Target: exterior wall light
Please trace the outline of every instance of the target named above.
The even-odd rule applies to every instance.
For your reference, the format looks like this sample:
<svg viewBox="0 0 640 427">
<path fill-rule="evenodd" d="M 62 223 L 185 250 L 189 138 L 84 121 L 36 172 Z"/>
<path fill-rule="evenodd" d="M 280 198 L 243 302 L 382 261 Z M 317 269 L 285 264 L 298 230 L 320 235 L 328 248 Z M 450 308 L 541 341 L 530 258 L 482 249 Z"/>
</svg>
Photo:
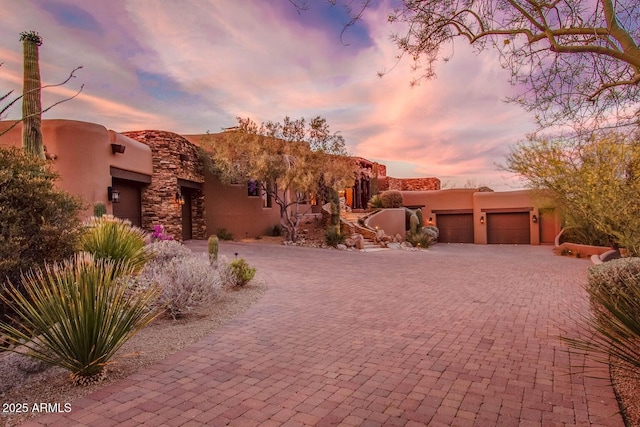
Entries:
<svg viewBox="0 0 640 427">
<path fill-rule="evenodd" d="M 183 195 L 179 192 L 178 191 L 175 195 L 175 203 L 181 206 L 185 204 L 185 199 Z"/>
<path fill-rule="evenodd" d="M 538 221 L 538 219 L 536 215 L 534 214 L 532 217 L 532 221 L 533 223 L 537 223 Z"/>
<path fill-rule="evenodd" d="M 480 223 L 483 224 L 485 223 L 485 218 L 483 214 L 480 218 Z"/>
<path fill-rule="evenodd" d="M 108 200 L 113 203 L 119 203 L 120 201 L 120 195 L 119 190 L 116 189 L 110 186 L 108 188 Z"/>
<path fill-rule="evenodd" d="M 428 224 L 431 225 L 433 224 L 433 218 L 431 215 L 428 220 Z"/>
<path fill-rule="evenodd" d="M 120 153 L 122 153 L 121 154 L 125 152 L 126 146 L 121 144 L 111 144 L 112 152 L 113 154 Z"/>
</svg>

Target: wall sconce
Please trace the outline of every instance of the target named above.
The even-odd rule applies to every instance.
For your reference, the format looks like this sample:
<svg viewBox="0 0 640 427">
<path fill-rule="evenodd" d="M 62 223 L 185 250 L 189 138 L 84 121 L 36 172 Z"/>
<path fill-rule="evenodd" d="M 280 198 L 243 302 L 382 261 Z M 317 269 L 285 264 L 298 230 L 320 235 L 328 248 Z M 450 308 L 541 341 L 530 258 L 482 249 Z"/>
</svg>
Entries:
<svg viewBox="0 0 640 427">
<path fill-rule="evenodd" d="M 537 223 L 538 221 L 538 219 L 536 215 L 534 214 L 532 217 L 532 221 L 533 223 Z"/>
<path fill-rule="evenodd" d="M 125 145 L 117 144 L 111 144 L 112 152 L 113 154 L 120 153 L 122 153 L 121 154 L 125 152 L 126 147 Z"/>
<path fill-rule="evenodd" d="M 428 224 L 431 225 L 433 224 L 433 218 L 431 215 L 428 220 Z"/>
<path fill-rule="evenodd" d="M 480 223 L 483 224 L 485 223 L 485 218 L 483 214 L 480 218 Z"/>
<path fill-rule="evenodd" d="M 185 199 L 183 195 L 179 192 L 178 191 L 175 195 L 175 200 L 176 204 L 180 205 L 184 205 L 185 203 Z"/>
<path fill-rule="evenodd" d="M 113 203 L 119 203 L 120 201 L 120 195 L 119 190 L 116 189 L 110 186 L 108 188 L 108 200 Z"/>
</svg>

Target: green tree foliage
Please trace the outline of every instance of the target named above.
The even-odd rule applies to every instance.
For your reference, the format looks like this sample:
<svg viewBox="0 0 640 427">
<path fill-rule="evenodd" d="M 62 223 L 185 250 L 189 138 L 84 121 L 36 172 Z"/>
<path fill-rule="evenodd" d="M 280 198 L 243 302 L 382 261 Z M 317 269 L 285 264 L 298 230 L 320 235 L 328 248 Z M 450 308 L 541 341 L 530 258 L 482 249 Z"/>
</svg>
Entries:
<svg viewBox="0 0 640 427">
<path fill-rule="evenodd" d="M 20 274 L 34 267 L 43 265 L 45 261 L 59 261 L 72 255 L 77 243 L 79 219 L 78 214 L 81 207 L 81 201 L 54 187 L 54 183 L 57 177 L 46 164 L 44 160 L 27 155 L 24 151 L 16 148 L 0 148 L 0 283 L 4 283 L 7 278 L 14 283 L 20 283 Z"/>
<path fill-rule="evenodd" d="M 601 122 L 612 121 L 619 124 L 631 122 L 637 125 L 638 97 L 640 93 L 640 4 L 637 0 L 562 0 L 552 1 L 530 0 L 479 0 L 457 1 L 427 0 L 399 0 L 389 12 L 389 19 L 398 29 L 393 38 L 402 54 L 412 59 L 416 70 L 421 70 L 418 79 L 435 77 L 435 64 L 438 59 L 448 60 L 454 53 L 453 42 L 460 39 L 480 51 L 498 52 L 503 67 L 511 71 L 511 82 L 523 90 L 511 100 L 537 113 L 540 125 L 551 125 L 559 122 L 580 123 L 592 127 Z M 346 26 L 353 25 L 374 2 L 370 0 L 328 0 L 334 4 L 341 4 L 347 7 L 353 19 Z"/>
<path fill-rule="evenodd" d="M 331 134 L 325 120 L 317 117 L 308 124 L 304 119 L 293 120 L 286 116 L 283 122 L 266 122 L 259 125 L 249 119 L 238 118 L 238 126 L 222 133 L 206 136 L 203 140 L 205 159 L 211 161 L 207 167 L 225 183 L 255 181 L 259 183 L 261 190 L 274 200 L 279 207 L 282 227 L 287 230 L 288 238 L 293 241 L 297 241 L 297 229 L 301 217 L 300 204 L 309 203 L 312 195 L 324 192 L 328 189 L 338 189 L 347 185 L 353 179 L 355 171 L 355 163 L 347 156 L 343 137 L 336 134 Z"/>
<path fill-rule="evenodd" d="M 547 191 L 545 195 L 552 198 L 554 203 L 561 211 L 566 227 L 582 230 L 588 240 L 582 243 L 607 244 L 607 240 L 613 240 L 627 248 L 632 255 L 640 255 L 640 145 L 639 140 L 617 134 L 610 134 L 604 137 L 591 138 L 578 144 L 573 141 L 532 138 L 514 148 L 507 159 L 506 169 L 524 177 L 530 188 Z"/>
</svg>

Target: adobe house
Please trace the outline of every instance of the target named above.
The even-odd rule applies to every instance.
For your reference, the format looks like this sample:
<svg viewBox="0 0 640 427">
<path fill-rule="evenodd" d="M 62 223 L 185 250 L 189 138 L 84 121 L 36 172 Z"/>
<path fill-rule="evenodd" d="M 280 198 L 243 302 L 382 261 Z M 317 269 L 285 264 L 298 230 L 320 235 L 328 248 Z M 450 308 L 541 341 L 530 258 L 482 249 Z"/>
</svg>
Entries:
<svg viewBox="0 0 640 427">
<path fill-rule="evenodd" d="M 197 145 L 201 135 L 181 136 L 171 132 L 151 130 L 117 133 L 97 124 L 68 120 L 43 120 L 42 125 L 44 142 L 54 170 L 61 175 L 57 185 L 69 193 L 81 196 L 85 203 L 84 217 L 92 216 L 94 202 L 104 202 L 108 212 L 151 231 L 156 224 L 163 224 L 167 232 L 177 239 L 203 239 L 223 228 L 237 237 L 265 235 L 280 221 L 279 208 L 249 182 L 225 186 L 214 176 L 203 170 Z M 439 190 L 440 183 L 437 178 L 398 179 L 387 177 L 385 166 L 359 159 L 362 172 L 355 180 L 354 186 L 346 191 L 353 206 L 362 206 L 372 191 L 374 165 L 378 170 L 378 190 L 397 189 L 403 192 L 405 206 L 422 207 L 424 224 L 435 224 L 440 228 L 440 242 L 488 244 L 551 244 L 560 230 L 560 220 L 552 209 L 543 209 L 529 191 L 501 192 L 480 192 L 474 189 Z M 21 146 L 21 123 L 0 138 L 0 146 Z M 0 122 L 0 131 L 9 127 L 14 122 Z"/>
<path fill-rule="evenodd" d="M 238 237 L 263 235 L 280 221 L 279 210 L 259 195 L 249 191 L 247 183 L 228 186 L 223 185 L 213 176 L 205 176 L 196 146 L 187 139 L 175 133 L 151 130 L 117 133 L 98 124 L 69 120 L 42 120 L 43 140 L 54 171 L 60 175 L 56 185 L 71 194 L 81 196 L 85 206 L 80 216 L 87 217 L 92 216 L 94 203 L 103 202 L 107 208 L 107 213 L 126 219 L 149 231 L 159 224 L 163 225 L 167 233 L 179 240 L 206 238 L 222 227 Z M 21 123 L 0 138 L 0 146 L 22 146 Z M 12 125 L 13 121 L 0 122 L 0 132 Z"/>
<path fill-rule="evenodd" d="M 151 147 L 109 130 L 100 125 L 85 122 L 66 120 L 42 120 L 43 139 L 53 170 L 60 174 L 56 186 L 74 195 L 79 195 L 86 206 L 80 215 L 87 217 L 93 215 L 93 204 L 100 201 L 106 205 L 108 213 L 131 220 L 134 224 L 147 227 L 140 211 L 140 190 L 150 184 L 153 172 Z M 11 146 L 22 147 L 21 123 L 0 138 L 0 146 Z M 7 129 L 13 121 L 0 122 L 0 129 Z"/>
<path fill-rule="evenodd" d="M 402 191 L 405 206 L 421 207 L 425 225 L 436 225 L 440 230 L 439 242 L 448 243 L 506 244 L 553 244 L 555 237 L 561 230 L 560 219 L 555 211 L 536 198 L 534 191 L 526 190 L 504 192 L 482 191 L 475 189 L 450 189 L 435 191 Z"/>
</svg>

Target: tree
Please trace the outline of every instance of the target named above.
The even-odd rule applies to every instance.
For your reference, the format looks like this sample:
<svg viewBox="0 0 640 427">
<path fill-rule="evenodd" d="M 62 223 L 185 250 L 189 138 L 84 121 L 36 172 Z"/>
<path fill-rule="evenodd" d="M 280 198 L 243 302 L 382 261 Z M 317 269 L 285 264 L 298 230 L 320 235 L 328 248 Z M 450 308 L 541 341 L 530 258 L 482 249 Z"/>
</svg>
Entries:
<svg viewBox="0 0 640 427">
<path fill-rule="evenodd" d="M 545 195 L 553 199 L 553 204 L 559 208 L 566 226 L 580 232 L 585 241 L 580 243 L 603 244 L 617 242 L 635 256 L 640 255 L 640 171 L 640 140 L 623 135 L 612 133 L 603 137 L 589 139 L 578 145 L 574 141 L 531 138 L 513 149 L 507 159 L 505 169 L 522 175 L 530 188 L 544 191 Z"/>
<path fill-rule="evenodd" d="M 21 274 L 35 267 L 42 267 L 45 261 L 53 262 L 67 258 L 75 252 L 79 231 L 78 213 L 82 206 L 80 200 L 56 189 L 54 183 L 57 176 L 42 159 L 29 155 L 22 150 L 13 147 L 8 149 L 0 148 L 0 291 L 3 291 L 3 284 L 7 278 L 16 285 L 20 283 Z M 0 315 L 3 310 L 0 306 Z"/>
<path fill-rule="evenodd" d="M 594 129 L 607 123 L 617 125 L 631 124 L 637 126 L 639 122 L 640 68 L 640 3 L 636 0 L 456 0 L 452 1 L 432 0 L 400 0 L 400 6 L 389 16 L 389 20 L 403 26 L 403 31 L 392 36 L 402 55 L 408 55 L 414 62 L 415 69 L 421 72 L 414 82 L 435 76 L 435 63 L 440 56 L 447 60 L 452 56 L 454 39 L 463 39 L 480 51 L 495 49 L 499 52 L 502 65 L 511 71 L 511 83 L 523 88 L 523 93 L 509 100 L 535 112 L 541 126 L 570 123 Z M 347 26 L 353 25 L 370 5 L 371 0 L 365 0 L 359 5 Z M 347 0 L 346 7 L 350 9 L 351 1 Z M 444 48 L 451 48 L 450 52 L 443 52 Z M 333 5 L 338 0 L 329 0 Z"/>
<path fill-rule="evenodd" d="M 314 118 L 308 125 L 304 119 L 293 120 L 286 116 L 282 123 L 269 121 L 258 125 L 250 119 L 237 118 L 238 126 L 219 134 L 209 135 L 203 139 L 203 146 L 211 163 L 208 168 L 226 183 L 254 180 L 263 192 L 273 199 L 280 209 L 281 224 L 287 231 L 288 238 L 292 241 L 297 241 L 297 230 L 301 216 L 299 209 L 301 203 L 309 203 L 313 194 L 317 194 L 327 189 L 337 189 L 343 187 L 354 178 L 355 162 L 345 156 L 346 150 L 343 138 L 336 134 L 331 134 L 325 120 L 319 117 Z"/>
<path fill-rule="evenodd" d="M 75 98 L 83 89 L 84 85 L 72 96 L 56 102 L 43 110 L 41 104 L 41 93 L 43 89 L 65 85 L 75 76 L 75 72 L 83 67 L 76 66 L 62 83 L 41 86 L 39 67 L 39 55 L 38 48 L 42 43 L 42 39 L 36 31 L 22 32 L 20 39 L 23 43 L 23 60 L 24 64 L 23 89 L 22 95 L 15 97 L 11 100 L 12 90 L 0 96 L 0 102 L 8 102 L 0 108 L 0 119 L 2 119 L 9 109 L 15 105 L 19 100 L 23 100 L 22 111 L 22 119 L 14 121 L 12 125 L 0 132 L 0 137 L 12 129 L 19 123 L 23 121 L 23 147 L 26 152 L 43 159 L 45 158 L 45 151 L 42 139 L 41 124 L 41 115 L 59 104 Z"/>
</svg>

